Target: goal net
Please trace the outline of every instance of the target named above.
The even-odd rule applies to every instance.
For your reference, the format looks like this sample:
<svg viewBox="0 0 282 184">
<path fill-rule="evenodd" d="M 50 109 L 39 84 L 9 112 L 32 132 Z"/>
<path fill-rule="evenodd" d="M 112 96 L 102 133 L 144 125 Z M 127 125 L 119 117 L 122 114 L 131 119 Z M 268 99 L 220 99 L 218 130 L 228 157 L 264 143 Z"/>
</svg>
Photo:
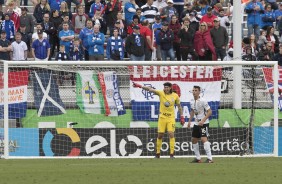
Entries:
<svg viewBox="0 0 282 184">
<path fill-rule="evenodd" d="M 177 107 L 175 107 L 176 123 L 175 138 L 175 156 L 194 156 L 191 140 L 192 128 L 187 128 L 193 85 L 201 86 L 201 97 L 207 100 L 213 113 L 209 119 L 209 130 L 212 155 L 217 156 L 236 156 L 240 155 L 261 156 L 277 156 L 278 109 L 273 107 L 278 105 L 278 89 L 274 72 L 278 72 L 276 62 L 239 62 L 234 63 L 228 62 L 131 62 L 82 62 L 78 64 L 74 62 L 6 62 L 2 61 L 0 64 L 1 86 L 0 111 L 0 154 L 7 158 L 52 158 L 61 157 L 65 158 L 86 157 L 153 157 L 156 152 L 156 144 L 159 107 L 159 97 L 140 88 L 133 88 L 133 82 L 159 90 L 163 90 L 163 84 L 171 81 L 174 92 L 179 95 L 186 124 L 182 127 L 179 122 L 180 118 Z M 161 156 L 169 156 L 169 137 L 165 134 L 161 150 Z M 201 155 L 205 155 L 202 143 L 199 143 Z"/>
</svg>

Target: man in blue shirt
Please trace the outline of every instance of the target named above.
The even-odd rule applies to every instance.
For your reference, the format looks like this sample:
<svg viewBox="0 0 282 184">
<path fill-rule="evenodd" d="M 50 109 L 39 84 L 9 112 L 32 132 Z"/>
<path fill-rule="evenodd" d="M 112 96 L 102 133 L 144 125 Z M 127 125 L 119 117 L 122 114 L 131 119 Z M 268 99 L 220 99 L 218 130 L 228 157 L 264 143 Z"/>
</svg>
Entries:
<svg viewBox="0 0 282 184">
<path fill-rule="evenodd" d="M 92 61 L 99 61 L 104 60 L 104 48 L 105 38 L 104 34 L 100 32 L 100 26 L 98 25 L 94 25 L 94 34 L 93 34 L 88 38 L 89 50 L 89 59 Z"/>
<path fill-rule="evenodd" d="M 130 25 L 131 24 L 133 19 L 132 19 L 133 17 L 136 13 L 136 9 L 140 7 L 136 4 L 135 0 L 130 0 L 130 1 L 125 3 L 124 10 L 125 14 L 125 18 L 127 25 Z"/>
<path fill-rule="evenodd" d="M 74 39 L 74 31 L 70 30 L 69 29 L 69 24 L 65 22 L 63 24 L 63 30 L 59 32 L 60 45 L 65 45 L 65 49 L 66 53 L 69 53 L 70 51 L 70 47 L 72 47 L 72 43 Z"/>
<path fill-rule="evenodd" d="M 50 45 L 48 41 L 48 40 L 43 38 L 43 32 L 42 30 L 38 30 L 38 39 L 35 40 L 32 44 L 32 55 L 35 59 L 36 60 L 44 60 L 44 61 L 48 60 L 50 53 Z"/>
<path fill-rule="evenodd" d="M 88 52 L 89 46 L 88 41 L 88 37 L 92 36 L 94 32 L 93 27 L 93 23 L 90 18 L 86 23 L 86 27 L 84 27 L 81 31 L 79 35 L 79 38 L 82 44 L 82 49 L 83 47 L 84 53 L 85 61 L 89 61 L 89 50 Z"/>
</svg>

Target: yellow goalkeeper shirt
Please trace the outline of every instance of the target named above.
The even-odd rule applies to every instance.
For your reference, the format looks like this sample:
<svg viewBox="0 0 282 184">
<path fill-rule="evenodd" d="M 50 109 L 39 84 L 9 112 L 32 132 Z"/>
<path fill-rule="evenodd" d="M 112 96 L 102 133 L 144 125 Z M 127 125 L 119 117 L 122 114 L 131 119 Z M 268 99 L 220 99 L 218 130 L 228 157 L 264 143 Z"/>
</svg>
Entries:
<svg viewBox="0 0 282 184">
<path fill-rule="evenodd" d="M 168 118 L 175 119 L 175 107 L 174 109 L 175 104 L 180 104 L 180 100 L 178 95 L 175 93 L 174 92 L 170 94 L 165 94 L 164 91 L 158 90 L 155 91 L 156 95 L 158 95 L 160 99 L 160 105 L 159 114 L 159 118 Z"/>
</svg>

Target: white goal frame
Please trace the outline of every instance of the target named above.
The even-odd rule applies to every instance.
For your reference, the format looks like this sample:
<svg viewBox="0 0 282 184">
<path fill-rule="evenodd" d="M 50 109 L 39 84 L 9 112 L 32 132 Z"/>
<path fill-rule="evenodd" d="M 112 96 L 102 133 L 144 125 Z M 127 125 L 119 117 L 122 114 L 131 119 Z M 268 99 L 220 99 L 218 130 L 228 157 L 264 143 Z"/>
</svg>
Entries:
<svg viewBox="0 0 282 184">
<path fill-rule="evenodd" d="M 201 65 L 217 66 L 226 65 L 234 66 L 251 65 L 263 65 L 272 66 L 273 68 L 274 94 L 273 107 L 277 107 L 274 110 L 274 118 L 273 116 L 274 124 L 274 147 L 273 154 L 276 158 L 278 156 L 278 61 L 250 61 L 252 62 L 244 61 L 164 61 L 166 62 L 160 61 L 101 61 L 63 61 L 62 63 L 65 65 L 79 65 L 84 66 L 82 65 L 103 66 L 128 66 L 141 65 L 148 66 L 152 65 L 157 66 L 167 66 L 172 65 L 176 66 L 183 65 L 192 65 L 190 66 Z M 3 155 L 5 159 L 13 158 L 9 156 L 9 148 L 8 144 L 9 140 L 8 123 L 8 73 L 10 66 L 43 66 L 48 67 L 48 65 L 59 65 L 61 64 L 53 61 L 0 61 L 3 65 L 4 77 L 4 155 Z M 235 89 L 241 91 L 241 87 L 240 89 Z M 67 156 L 63 158 L 68 158 Z"/>
</svg>

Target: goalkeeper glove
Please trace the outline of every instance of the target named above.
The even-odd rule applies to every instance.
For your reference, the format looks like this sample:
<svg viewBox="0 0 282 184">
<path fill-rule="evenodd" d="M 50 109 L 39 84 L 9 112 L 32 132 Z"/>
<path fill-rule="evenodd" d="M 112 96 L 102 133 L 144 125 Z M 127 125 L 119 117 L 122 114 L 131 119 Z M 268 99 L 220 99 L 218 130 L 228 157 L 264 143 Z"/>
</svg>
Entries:
<svg viewBox="0 0 282 184">
<path fill-rule="evenodd" d="M 136 88 L 142 88 L 142 85 L 140 84 L 136 84 L 138 83 L 133 82 L 133 87 Z"/>
<path fill-rule="evenodd" d="M 185 124 L 185 120 L 183 115 L 181 115 L 180 120 L 181 125 L 183 126 Z"/>
</svg>

